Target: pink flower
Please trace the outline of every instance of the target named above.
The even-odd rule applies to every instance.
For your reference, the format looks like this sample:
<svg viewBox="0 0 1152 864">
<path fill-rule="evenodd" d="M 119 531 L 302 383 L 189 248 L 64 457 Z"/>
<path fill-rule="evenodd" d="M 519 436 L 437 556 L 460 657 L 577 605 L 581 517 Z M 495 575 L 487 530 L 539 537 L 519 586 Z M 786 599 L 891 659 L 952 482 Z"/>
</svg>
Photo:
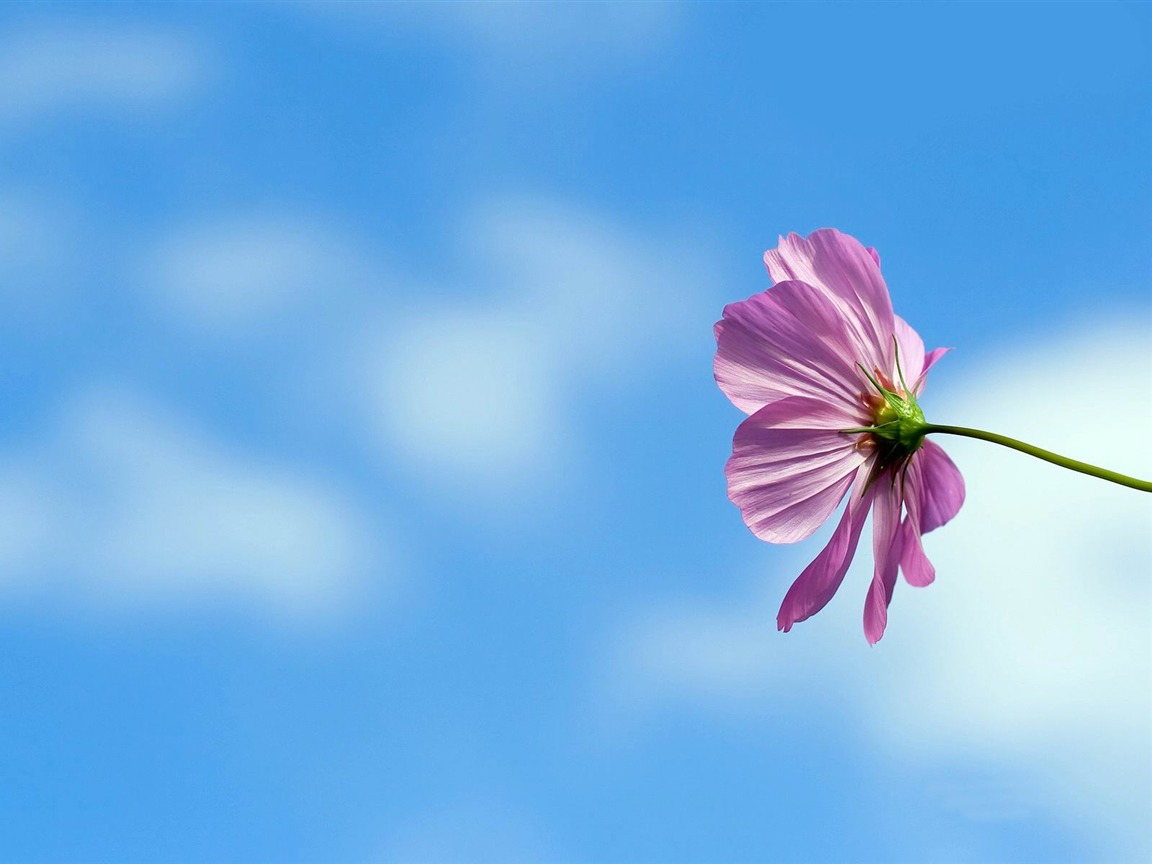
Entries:
<svg viewBox="0 0 1152 864">
<path fill-rule="evenodd" d="M 726 469 L 729 495 L 755 536 L 772 543 L 792 543 L 808 537 L 831 516 L 847 493 L 849 500 L 829 543 L 794 582 L 784 599 L 776 621 L 783 632 L 820 611 L 838 590 L 854 554 L 867 515 L 872 509 L 875 570 L 864 607 L 864 631 L 871 644 L 882 638 L 899 567 L 910 584 L 924 587 L 936 576 L 921 544 L 921 535 L 949 522 L 964 501 L 964 480 L 944 451 L 917 431 L 925 422 L 916 402 L 928 370 L 948 349 L 926 352 L 920 336 L 894 312 L 876 251 L 833 229 L 822 229 L 805 238 L 792 233 L 764 256 L 774 287 L 746 300 L 728 305 L 714 330 L 718 346 L 713 370 L 721 390 L 748 416 L 737 429 Z"/>
</svg>

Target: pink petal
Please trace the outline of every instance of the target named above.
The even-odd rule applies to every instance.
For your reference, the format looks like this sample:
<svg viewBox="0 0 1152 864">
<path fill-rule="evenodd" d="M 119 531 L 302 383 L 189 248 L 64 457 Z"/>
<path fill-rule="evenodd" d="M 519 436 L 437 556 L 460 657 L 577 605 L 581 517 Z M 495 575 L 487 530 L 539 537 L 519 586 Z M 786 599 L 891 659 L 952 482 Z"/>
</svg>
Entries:
<svg viewBox="0 0 1152 864">
<path fill-rule="evenodd" d="M 924 551 L 919 527 L 905 519 L 902 529 L 902 540 L 903 544 L 900 565 L 906 580 L 910 585 L 917 587 L 925 587 L 934 581 L 936 572 L 934 567 Z"/>
<path fill-rule="evenodd" d="M 875 485 L 881 487 L 876 491 L 873 512 L 874 550 L 875 565 L 873 578 L 865 604 L 863 619 L 865 634 L 870 644 L 875 644 L 883 636 L 887 621 L 887 612 L 893 593 L 901 555 L 902 535 L 900 530 L 901 498 L 898 478 L 894 481 L 889 474 L 875 480 Z"/>
<path fill-rule="evenodd" d="M 857 547 L 861 531 L 871 505 L 874 488 L 867 488 L 868 465 L 859 468 L 843 514 L 828 544 L 792 584 L 783 601 L 777 616 L 778 629 L 787 633 L 795 623 L 805 620 L 820 611 L 833 597 L 843 580 Z"/>
<path fill-rule="evenodd" d="M 761 408 L 738 427 L 733 443 L 733 452 L 726 466 L 729 498 L 738 506 L 747 525 L 757 537 L 773 543 L 793 543 L 810 535 L 831 515 L 851 483 L 855 471 L 868 456 L 856 447 L 856 437 L 839 432 L 852 425 L 852 419 L 828 403 L 806 397 L 788 397 Z"/>
<path fill-rule="evenodd" d="M 795 280 L 807 283 L 824 291 L 837 302 L 859 343 L 869 347 L 868 357 L 856 357 L 869 368 L 890 369 L 892 352 L 891 344 L 894 322 L 890 296 L 876 260 L 856 239 L 833 229 L 821 229 L 804 238 L 795 233 L 781 238 L 777 249 L 767 251 L 763 257 L 774 282 Z"/>
<path fill-rule="evenodd" d="M 924 485 L 921 461 L 914 457 L 908 466 L 905 477 L 904 499 L 907 510 L 907 516 L 902 526 L 903 544 L 900 563 L 906 580 L 909 584 L 919 587 L 923 587 L 933 582 L 935 577 L 935 569 L 927 557 L 922 544 L 922 517 L 924 493 Z"/>
<path fill-rule="evenodd" d="M 953 349 L 949 348 L 937 348 L 926 354 L 923 365 L 923 369 L 915 383 L 912 386 L 914 391 L 918 396 L 923 390 L 924 384 L 926 380 L 927 373 L 943 355 Z"/>
<path fill-rule="evenodd" d="M 871 349 L 857 342 L 841 310 L 826 293 L 800 282 L 785 282 L 743 301 L 728 305 L 714 329 L 718 346 L 713 366 L 718 385 L 736 406 L 749 414 L 781 398 L 798 395 L 820 397 L 839 405 L 854 418 L 847 426 L 867 425 L 871 417 L 864 407 L 863 395 L 870 386 L 855 362 L 866 358 Z"/>
<path fill-rule="evenodd" d="M 894 319 L 895 325 L 895 337 L 899 347 L 899 362 L 905 381 L 915 390 L 914 384 L 920 379 L 924 368 L 925 358 L 925 350 L 923 341 L 917 332 L 904 319 L 897 315 Z M 896 369 L 892 369 L 891 377 L 894 383 L 900 380 Z"/>
<path fill-rule="evenodd" d="M 866 250 L 876 263 L 878 269 L 881 267 L 881 260 L 878 251 L 875 247 L 867 247 Z"/>
<path fill-rule="evenodd" d="M 955 516 L 965 500 L 965 487 L 962 475 L 943 449 L 930 440 L 926 439 L 913 457 L 913 462 L 917 465 L 922 484 L 920 499 L 920 525 L 922 533 L 927 533 L 945 524 Z"/>
</svg>

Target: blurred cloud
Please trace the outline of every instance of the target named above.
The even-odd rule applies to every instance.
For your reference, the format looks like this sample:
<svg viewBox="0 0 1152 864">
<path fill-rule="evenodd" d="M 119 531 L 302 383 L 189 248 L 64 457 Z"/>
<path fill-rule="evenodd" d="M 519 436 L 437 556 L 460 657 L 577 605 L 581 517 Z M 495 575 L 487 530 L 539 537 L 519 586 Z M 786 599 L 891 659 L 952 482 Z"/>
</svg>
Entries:
<svg viewBox="0 0 1152 864">
<path fill-rule="evenodd" d="M 454 806 L 448 805 L 412 819 L 389 843 L 381 860 L 403 864 L 420 861 L 424 864 L 453 864 L 464 861 L 480 864 L 515 864 L 519 862 L 535 862 L 569 860 L 569 856 L 559 855 L 544 829 L 533 816 L 514 809 L 494 794 L 483 799 L 461 802 Z"/>
<path fill-rule="evenodd" d="M 26 312 L 54 306 L 53 300 L 61 293 L 61 283 L 77 266 L 64 251 L 78 248 L 78 221 L 74 213 L 46 195 L 17 191 L 10 186 L 0 193 L 0 274 L 0 300 L 5 312 Z"/>
<path fill-rule="evenodd" d="M 123 388 L 95 388 L 76 397 L 63 411 L 56 429 L 36 447 L 10 453 L 0 470 L 0 559 L 6 580 L 4 591 L 37 594 L 56 592 L 66 603 L 109 610 L 222 604 L 267 611 L 282 621 L 313 621 L 341 611 L 366 589 L 365 579 L 393 579 L 378 525 L 370 526 L 356 505 L 324 482 L 241 453 L 212 438 L 192 421 Z"/>
<path fill-rule="evenodd" d="M 393 332 L 379 339 L 379 356 L 366 367 L 371 430 L 380 433 L 376 442 L 382 453 L 433 477 L 447 488 L 457 482 L 469 489 L 481 483 L 497 494 L 531 480 L 551 480 L 557 464 L 571 459 L 571 423 L 564 412 L 562 395 L 554 390 L 556 358 L 542 348 L 537 330 L 525 316 L 479 308 L 446 308 L 405 317 Z"/>
<path fill-rule="evenodd" d="M 485 267 L 498 290 L 517 299 L 517 304 L 536 325 L 542 346 L 562 359 L 565 370 L 575 377 L 595 377 L 608 386 L 630 385 L 659 366 L 669 352 L 683 349 L 685 340 L 696 337 L 700 315 L 710 315 L 709 290 L 716 281 L 699 238 L 673 230 L 643 230 L 606 216 L 551 202 L 509 199 L 480 208 L 470 221 L 466 245 Z"/>
<path fill-rule="evenodd" d="M 90 25 L 77 24 L 15 30 L 0 39 L 0 128 L 23 125 L 52 115 L 75 116 L 75 112 L 114 109 L 136 112 L 153 109 L 189 94 L 201 84 L 208 69 L 201 48 L 185 36 L 144 25 L 103 23 Z"/>
<path fill-rule="evenodd" d="M 467 225 L 462 245 L 475 262 L 467 278 L 468 289 L 418 302 L 414 309 L 392 309 L 359 342 L 367 347 L 353 365 L 379 449 L 446 489 L 487 498 L 550 488 L 579 459 L 583 429 L 580 400 L 591 389 L 608 392 L 632 386 L 700 338 L 693 325 L 707 318 L 706 304 L 711 277 L 700 252 L 670 236 L 654 237 L 599 215 L 545 203 L 508 200 L 481 208 Z"/>
<path fill-rule="evenodd" d="M 261 341 L 270 336 L 282 337 L 331 315 L 336 307 L 348 308 L 350 296 L 379 280 L 375 262 L 348 236 L 319 217 L 268 212 L 240 214 L 175 231 L 158 244 L 146 269 L 146 286 L 174 319 L 200 337 Z"/>
<path fill-rule="evenodd" d="M 417 4 L 413 3 L 356 4 L 310 3 L 300 7 L 352 25 L 378 25 L 387 32 L 423 32 L 448 42 L 455 51 L 469 52 L 482 70 L 523 87 L 564 84 L 656 58 L 672 43 L 682 25 L 683 9 L 672 3 L 600 3 L 560 2 L 537 4 L 493 0 L 482 3 Z M 533 75 L 518 75 L 530 67 Z"/>
<path fill-rule="evenodd" d="M 378 462 L 411 471 L 434 496 L 495 503 L 515 491 L 536 502 L 566 477 L 577 476 L 590 426 L 580 415 L 589 394 L 620 392 L 636 385 L 708 335 L 698 322 L 711 320 L 708 288 L 715 280 L 698 237 L 680 237 L 677 229 L 642 231 L 601 214 L 540 199 L 502 198 L 479 205 L 459 224 L 455 273 L 423 272 L 411 279 L 386 271 L 377 249 L 335 221 L 315 215 L 249 211 L 169 231 L 144 259 L 141 288 L 176 330 L 231 353 L 276 343 L 293 346 L 282 362 L 292 365 L 291 377 L 329 410 L 351 412 L 347 427 L 374 452 Z"/>
<path fill-rule="evenodd" d="M 729 712 L 782 711 L 824 700 L 859 716 L 889 764 L 942 772 L 951 764 L 983 765 L 985 776 L 948 781 L 940 789 L 941 804 L 983 820 L 991 783 L 1000 815 L 1040 808 L 1066 821 L 1105 860 L 1145 860 L 1152 849 L 1145 827 L 1152 810 L 1152 515 L 1146 496 L 978 442 L 950 438 L 943 442 L 966 476 L 969 498 L 957 519 L 927 540 L 939 579 L 923 592 L 900 585 L 884 642 L 867 651 L 860 629 L 860 612 L 872 564 L 865 545 L 840 594 L 821 615 L 784 637 L 775 634 L 774 615 L 782 592 L 823 541 L 769 553 L 776 572 L 741 603 L 730 606 L 680 600 L 647 611 L 621 630 L 611 652 L 617 708 L 642 714 L 659 706 L 692 705 Z M 1152 419 L 1152 346 L 1146 321 L 1136 316 L 1091 322 L 1042 343 L 1020 344 L 967 369 L 963 388 L 930 393 L 930 417 L 999 431 L 1137 476 L 1152 476 L 1152 454 L 1147 445 Z"/>
</svg>

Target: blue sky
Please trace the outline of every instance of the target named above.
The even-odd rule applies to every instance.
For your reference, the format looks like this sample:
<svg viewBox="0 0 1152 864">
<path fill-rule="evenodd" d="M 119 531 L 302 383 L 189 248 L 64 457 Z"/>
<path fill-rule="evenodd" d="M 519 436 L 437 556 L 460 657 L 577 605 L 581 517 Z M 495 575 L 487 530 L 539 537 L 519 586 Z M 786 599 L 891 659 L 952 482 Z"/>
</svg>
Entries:
<svg viewBox="0 0 1152 864">
<path fill-rule="evenodd" d="M 711 326 L 724 305 L 768 287 L 760 256 L 779 234 L 833 225 L 879 248 L 896 308 L 933 345 L 956 347 L 936 368 L 924 405 L 930 419 L 990 428 L 1139 475 L 1152 476 L 1152 177 L 1152 14 L 1141 4 L 127 4 L 6 4 L 0 16 L 0 859 L 25 862 L 593 862 L 1146 861 L 1152 854 L 1152 511 L 1141 496 L 970 441 L 944 441 L 969 483 L 965 510 L 926 544 L 940 575 L 929 589 L 898 588 L 885 640 L 870 650 L 859 625 L 871 557 L 865 552 L 828 610 L 783 636 L 773 621 L 782 593 L 829 533 L 786 548 L 755 541 L 726 497 L 722 469 L 740 415 L 714 387 Z"/>
</svg>

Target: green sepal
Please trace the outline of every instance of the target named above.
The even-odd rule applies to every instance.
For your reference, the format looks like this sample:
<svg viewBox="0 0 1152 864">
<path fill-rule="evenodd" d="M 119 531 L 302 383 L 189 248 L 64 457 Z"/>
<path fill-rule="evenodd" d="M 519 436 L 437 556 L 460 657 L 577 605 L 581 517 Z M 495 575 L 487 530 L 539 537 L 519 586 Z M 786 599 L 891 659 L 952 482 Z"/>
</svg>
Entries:
<svg viewBox="0 0 1152 864">
<path fill-rule="evenodd" d="M 911 455 L 920 447 L 927 432 L 928 424 L 912 390 L 905 385 L 897 354 L 897 369 L 906 394 L 902 396 L 882 386 L 859 362 L 857 365 L 884 400 L 884 404 L 877 412 L 874 424 L 870 427 L 862 427 L 853 431 L 868 432 L 880 439 L 892 443 L 893 456 L 898 460 Z"/>
</svg>

